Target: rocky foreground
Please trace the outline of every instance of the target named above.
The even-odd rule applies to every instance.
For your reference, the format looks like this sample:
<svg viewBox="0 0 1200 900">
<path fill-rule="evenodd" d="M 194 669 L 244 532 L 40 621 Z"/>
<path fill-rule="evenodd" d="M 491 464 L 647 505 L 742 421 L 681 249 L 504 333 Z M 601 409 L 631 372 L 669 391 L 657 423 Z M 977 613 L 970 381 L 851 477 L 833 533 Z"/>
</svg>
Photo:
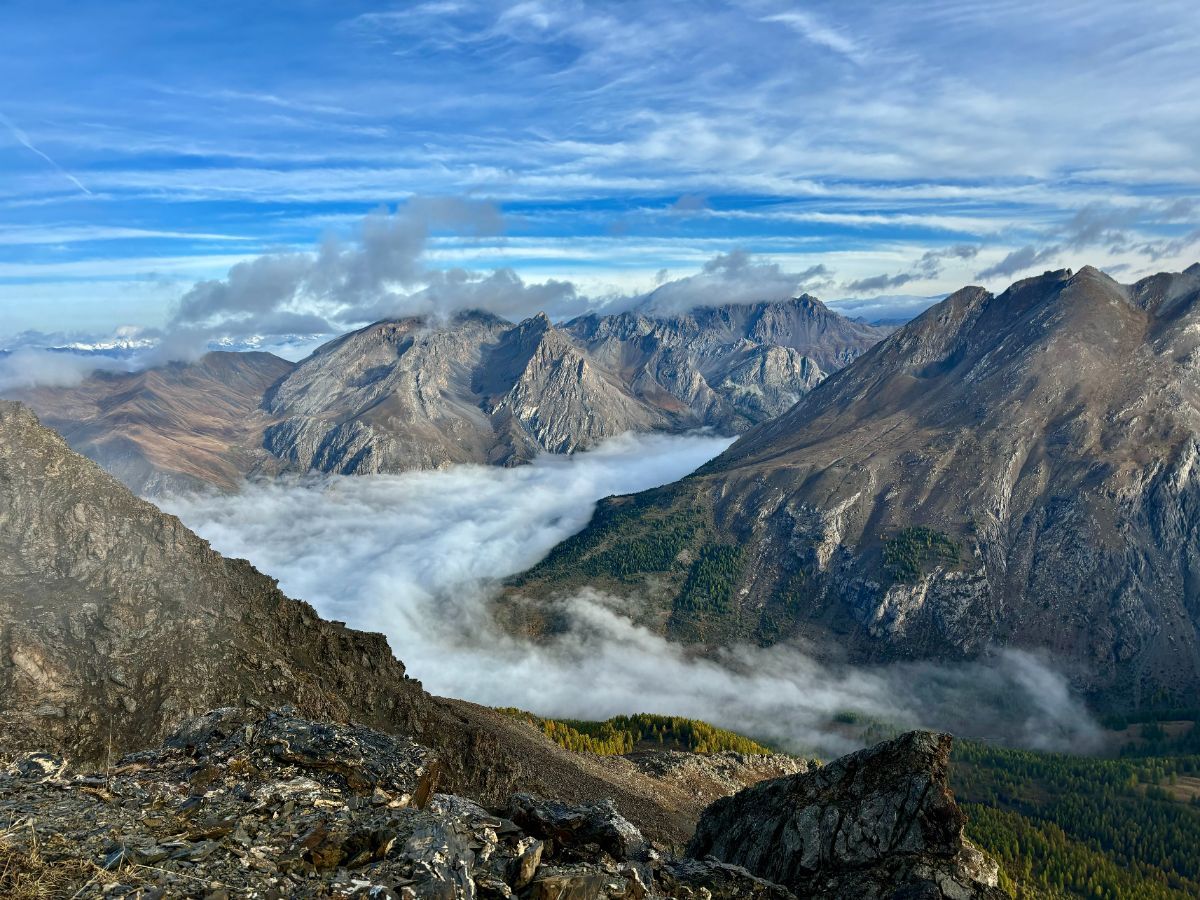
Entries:
<svg viewBox="0 0 1200 900">
<path fill-rule="evenodd" d="M 199 897 L 535 898 L 541 900 L 590 900 L 594 898 L 914 898 L 967 900 L 1000 897 L 996 866 L 962 838 L 964 819 L 945 782 L 951 738 L 917 731 L 811 771 L 763 782 L 707 808 L 686 854 L 676 859 L 622 816 L 609 800 L 574 806 L 518 792 L 491 809 L 466 797 L 438 792 L 441 765 L 434 752 L 408 739 L 357 726 L 310 721 L 288 707 L 273 712 L 225 707 L 189 721 L 169 736 L 161 748 L 128 754 L 100 772 L 88 772 L 50 753 L 17 753 L 0 775 L 0 895 L 7 897 Z"/>
<path fill-rule="evenodd" d="M 472 704 L 430 696 L 406 674 L 382 638 L 321 620 L 309 605 L 290 599 L 246 562 L 223 558 L 175 519 L 136 498 L 17 404 L 0 404 L 0 898 L 55 897 L 336 897 L 709 898 L 767 897 L 989 898 L 997 895 L 995 869 L 962 840 L 962 817 L 945 787 L 949 739 L 917 734 L 817 770 L 779 757 L 755 761 L 674 754 L 613 760 L 568 752 L 522 721 Z M 679 852 L 692 833 L 753 835 L 754 855 L 726 840 Z M 704 806 L 757 781 L 772 801 Z"/>
</svg>

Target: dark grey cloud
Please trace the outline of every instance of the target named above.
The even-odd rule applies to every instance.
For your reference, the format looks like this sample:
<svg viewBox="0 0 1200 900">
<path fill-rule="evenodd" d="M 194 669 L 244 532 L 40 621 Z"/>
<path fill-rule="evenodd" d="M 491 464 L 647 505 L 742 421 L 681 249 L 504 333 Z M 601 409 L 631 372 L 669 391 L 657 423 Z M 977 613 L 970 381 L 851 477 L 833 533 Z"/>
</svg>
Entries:
<svg viewBox="0 0 1200 900">
<path fill-rule="evenodd" d="M 976 257 L 980 248 L 972 244 L 957 244 L 948 247 L 927 251 L 905 272 L 872 276 L 852 281 L 843 285 L 844 290 L 855 293 L 860 292 L 868 293 L 897 289 L 913 282 L 932 279 L 940 275 L 947 260 L 968 260 Z"/>
<path fill-rule="evenodd" d="M 203 352 L 211 342 L 285 335 L 327 334 L 375 319 L 412 315 L 447 315 L 466 308 L 486 308 L 503 315 L 520 313 L 538 305 L 571 309 L 581 305 L 574 285 L 558 281 L 529 284 L 508 268 L 482 274 L 459 268 L 447 270 L 430 267 L 425 257 L 430 235 L 437 230 L 448 230 L 462 236 L 501 234 L 505 225 L 500 211 L 492 203 L 458 198 L 416 197 L 391 212 L 379 210 L 366 217 L 352 242 L 327 237 L 314 253 L 286 252 L 268 254 L 232 266 L 225 278 L 200 282 L 183 295 L 174 311 L 156 357 L 163 358 L 190 358 Z"/>
<path fill-rule="evenodd" d="M 1181 197 L 1159 202 L 1117 206 L 1100 203 L 1090 203 L 1080 208 L 1066 223 L 1062 230 L 1062 243 L 1072 249 L 1098 245 L 1107 245 L 1115 249 L 1128 248 L 1134 239 L 1133 233 L 1137 230 L 1197 222 L 1197 202 L 1193 198 Z"/>
<path fill-rule="evenodd" d="M 432 278 L 448 284 L 465 284 L 469 279 L 448 280 L 425 265 L 423 258 L 431 231 L 442 227 L 460 234 L 496 235 L 504 229 L 500 211 L 490 203 L 452 198 L 413 198 L 391 214 L 382 209 L 365 217 L 355 242 L 348 245 L 332 237 L 326 239 L 316 253 L 274 253 L 234 265 L 224 279 L 199 282 L 182 297 L 171 321 L 178 328 L 213 327 L 263 329 L 283 313 L 353 317 L 355 307 L 380 304 L 389 296 L 396 305 L 403 296 L 397 289 L 412 288 Z M 451 292 L 443 290 L 443 299 L 453 304 Z"/>
<path fill-rule="evenodd" d="M 978 278 L 1009 277 L 1042 264 L 1068 251 L 1080 251 L 1091 247 L 1104 246 L 1111 252 L 1134 252 L 1145 256 L 1152 262 L 1165 257 L 1176 256 L 1200 242 L 1200 226 L 1178 234 L 1181 227 L 1200 225 L 1200 203 L 1187 196 L 1167 200 L 1120 205 L 1096 202 L 1083 205 L 1060 225 L 1046 230 L 1041 244 L 1029 243 L 1008 253 L 1003 259 L 979 272 Z M 1176 236 L 1147 241 L 1145 234 L 1177 231 Z"/>
<path fill-rule="evenodd" d="M 225 279 L 202 281 L 193 286 L 181 299 L 172 320 L 176 323 L 198 323 L 229 315 L 250 315 L 275 311 L 280 305 L 293 299 L 302 285 L 312 272 L 313 260 L 308 254 L 290 253 L 262 256 L 252 260 L 235 264 L 229 271 Z"/>
<path fill-rule="evenodd" d="M 845 289 L 852 292 L 869 292 L 880 291 L 897 288 L 916 280 L 922 279 L 926 276 L 910 272 L 892 275 L 882 274 L 852 281 L 845 285 Z"/>
<path fill-rule="evenodd" d="M 1008 277 L 1024 270 L 1040 264 L 1058 254 L 1062 248 L 1058 245 L 1053 245 L 1048 247 L 1038 248 L 1032 245 L 1027 245 L 1009 253 L 1000 261 L 980 271 L 976 277 L 983 279 L 998 277 Z"/>
<path fill-rule="evenodd" d="M 1080 208 L 1068 221 L 1063 230 L 1064 243 L 1069 247 L 1075 249 L 1098 244 L 1120 245 L 1125 243 L 1127 239 L 1126 230 L 1138 222 L 1145 215 L 1145 206 L 1116 208 L 1094 203 Z"/>
<path fill-rule="evenodd" d="M 1146 255 L 1153 262 L 1166 257 L 1173 257 L 1184 253 L 1194 248 L 1200 248 L 1200 228 L 1196 228 L 1178 237 L 1164 240 L 1143 243 L 1137 249 Z"/>
</svg>

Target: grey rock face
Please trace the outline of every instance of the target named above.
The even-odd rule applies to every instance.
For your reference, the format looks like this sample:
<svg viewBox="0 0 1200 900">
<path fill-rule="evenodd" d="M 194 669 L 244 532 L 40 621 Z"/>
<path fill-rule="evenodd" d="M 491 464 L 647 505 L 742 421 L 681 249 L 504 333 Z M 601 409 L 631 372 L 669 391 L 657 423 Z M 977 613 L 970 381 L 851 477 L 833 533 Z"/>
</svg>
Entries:
<svg viewBox="0 0 1200 900">
<path fill-rule="evenodd" d="M 971 849 L 957 840 L 961 817 L 938 780 L 941 740 L 927 734 L 887 752 L 867 751 L 803 777 L 813 783 L 807 792 L 787 787 L 794 778 L 767 783 L 751 805 L 735 797 L 706 811 L 696 838 L 710 854 L 706 859 L 666 859 L 606 802 L 573 806 L 520 793 L 494 812 L 463 796 L 434 792 L 438 754 L 410 740 L 366 728 L 305 719 L 293 707 L 269 711 L 224 707 L 183 723 L 160 748 L 125 755 L 97 774 L 48 754 L 18 754 L 0 773 L 0 848 L 29 865 L 53 868 L 63 895 L 89 898 L 134 893 L 176 897 L 249 896 L 415 898 L 531 898 L 593 900 L 664 898 L 724 900 L 865 897 L 990 898 L 986 882 L 995 865 L 975 852 L 970 872 L 957 860 Z M 840 803 L 852 824 L 802 892 L 755 874 L 755 864 L 789 876 L 797 842 L 787 827 L 788 803 Z M 717 857 L 751 855 L 744 866 Z M 712 841 L 727 826 L 729 840 Z M 742 838 L 759 849 L 748 855 Z M 778 841 L 774 856 L 762 848 Z M 927 886 L 942 893 L 912 893 Z M 905 823 L 920 836 L 904 834 Z"/>
<path fill-rule="evenodd" d="M 619 860 L 646 859 L 649 846 L 639 831 L 618 813 L 610 801 L 605 801 L 589 806 L 570 806 L 554 801 L 545 801 L 524 793 L 511 797 L 505 812 L 510 819 L 534 836 L 552 840 L 561 845 L 593 845 Z"/>
<path fill-rule="evenodd" d="M 416 319 L 379 323 L 322 347 L 270 392 L 265 407 L 278 420 L 266 430 L 265 447 L 297 468 L 352 473 L 435 467 L 465 461 L 511 464 L 529 460 L 541 452 L 570 453 L 626 431 L 668 430 L 709 425 L 736 432 L 788 408 L 832 370 L 873 344 L 884 332 L 843 319 L 809 297 L 783 303 L 696 311 L 686 316 L 661 319 L 630 313 L 609 317 L 588 316 L 556 327 L 543 314 L 514 325 L 483 313 L 468 313 L 435 326 Z M 820 354 L 825 370 L 807 352 Z"/>
<path fill-rule="evenodd" d="M 956 805 L 946 780 L 952 738 L 926 732 L 911 732 L 892 741 L 855 753 L 808 773 L 761 783 L 713 804 L 702 817 L 687 852 L 694 859 L 712 858 L 742 867 L 760 877 L 781 884 L 800 896 L 873 898 L 907 896 L 970 898 L 1002 898 L 995 864 L 978 865 L 979 854 L 962 837 L 965 817 Z"/>
<path fill-rule="evenodd" d="M 783 302 L 699 308 L 680 314 L 657 314 L 652 310 L 636 310 L 612 316 L 586 315 L 563 326 L 594 358 L 614 371 L 627 372 L 635 394 L 643 398 L 669 397 L 684 405 L 698 423 L 712 425 L 736 432 L 784 412 L 828 374 L 838 370 L 883 338 L 887 331 L 840 317 L 814 297 L 806 295 Z"/>
</svg>

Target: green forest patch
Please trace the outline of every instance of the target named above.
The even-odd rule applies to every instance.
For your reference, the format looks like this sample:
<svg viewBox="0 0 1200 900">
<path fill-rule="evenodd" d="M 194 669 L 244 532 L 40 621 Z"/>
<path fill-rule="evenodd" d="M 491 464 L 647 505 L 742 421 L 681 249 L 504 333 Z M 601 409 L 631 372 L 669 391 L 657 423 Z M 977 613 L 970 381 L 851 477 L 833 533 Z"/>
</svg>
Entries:
<svg viewBox="0 0 1200 900">
<path fill-rule="evenodd" d="M 676 484 L 632 495 L 608 498 L 599 502 L 591 521 L 582 531 L 558 544 L 545 559 L 526 572 L 509 580 L 510 584 L 518 587 L 535 582 L 576 583 L 593 578 L 608 578 L 621 581 L 637 580 L 640 576 L 669 572 L 676 564 L 677 557 L 694 542 L 707 525 L 707 519 L 699 513 L 691 501 L 694 497 Z"/>
<path fill-rule="evenodd" d="M 500 712 L 522 719 L 540 730 L 558 745 L 573 752 L 584 752 L 599 755 L 619 755 L 646 749 L 669 749 L 708 754 L 730 751 L 755 755 L 772 754 L 771 749 L 749 738 L 695 719 L 649 714 L 618 716 L 604 721 L 558 720 L 543 718 L 517 708 L 501 708 Z"/>
<path fill-rule="evenodd" d="M 999 861 L 1012 881 L 1038 889 L 1051 897 L 1166 900 L 1200 897 L 1200 804 L 1174 788 L 1200 775 L 1200 756 L 1097 758 L 1008 749 L 961 740 L 955 746 L 951 784 L 969 819 L 966 833 Z"/>
<path fill-rule="evenodd" d="M 955 567 L 961 562 L 961 550 L 957 541 L 945 533 L 922 526 L 911 526 L 896 532 L 883 543 L 882 558 L 884 573 L 890 583 L 913 583 L 930 570 L 939 565 Z"/>
</svg>

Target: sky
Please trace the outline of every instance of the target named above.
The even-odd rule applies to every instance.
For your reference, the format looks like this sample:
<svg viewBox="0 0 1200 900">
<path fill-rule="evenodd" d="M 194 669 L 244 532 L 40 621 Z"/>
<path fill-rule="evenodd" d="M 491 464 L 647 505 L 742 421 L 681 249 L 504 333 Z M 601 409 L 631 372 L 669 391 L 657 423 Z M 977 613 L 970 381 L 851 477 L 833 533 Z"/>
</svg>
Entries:
<svg viewBox="0 0 1200 900">
<path fill-rule="evenodd" d="M 912 310 L 967 283 L 1001 289 L 1016 277 L 1091 263 L 1126 281 L 1200 259 L 1200 6 L 1193 2 L 1036 0 L 892 2 L 507 2 L 207 2 L 6 0 L 0 14 L 0 348 L 68 337 L 185 335 L 190 342 L 332 332 L 387 315 L 483 306 L 514 318 L 544 309 L 559 318 L 597 307 L 616 308 L 657 289 L 674 297 L 808 291 L 871 319 Z"/>
</svg>

